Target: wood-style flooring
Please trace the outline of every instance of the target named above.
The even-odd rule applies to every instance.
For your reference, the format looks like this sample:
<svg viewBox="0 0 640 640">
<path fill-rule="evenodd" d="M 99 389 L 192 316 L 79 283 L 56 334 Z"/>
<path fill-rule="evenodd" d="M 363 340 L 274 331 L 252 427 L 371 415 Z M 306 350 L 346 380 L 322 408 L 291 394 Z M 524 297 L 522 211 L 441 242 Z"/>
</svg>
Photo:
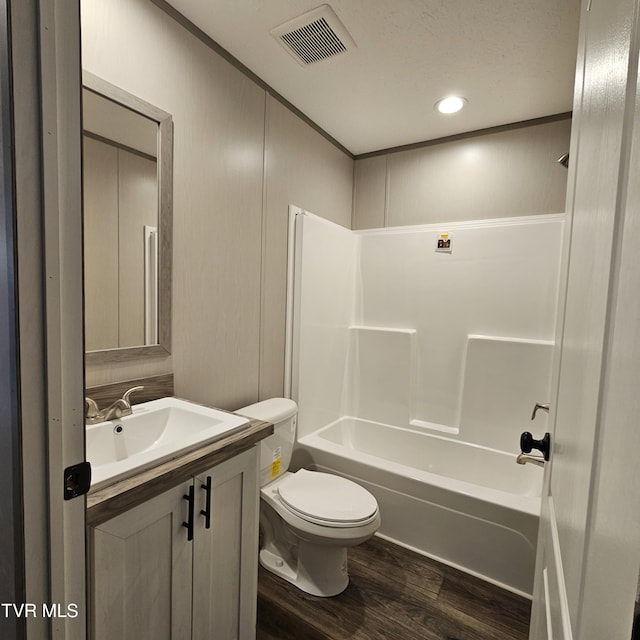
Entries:
<svg viewBox="0 0 640 640">
<path fill-rule="evenodd" d="M 331 598 L 320 598 L 306 594 L 260 567 L 258 585 L 258 640 L 527 640 L 530 606 L 529 601 L 457 570 L 378 538 L 374 539 L 348 550 L 350 583 L 342 594 Z"/>
</svg>

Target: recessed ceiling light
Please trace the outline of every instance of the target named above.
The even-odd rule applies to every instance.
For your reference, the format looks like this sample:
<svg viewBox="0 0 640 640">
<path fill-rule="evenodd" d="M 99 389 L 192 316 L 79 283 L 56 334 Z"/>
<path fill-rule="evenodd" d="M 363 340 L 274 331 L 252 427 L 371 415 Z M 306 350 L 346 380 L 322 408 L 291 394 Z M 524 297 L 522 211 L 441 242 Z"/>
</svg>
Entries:
<svg viewBox="0 0 640 640">
<path fill-rule="evenodd" d="M 441 113 L 446 114 L 450 114 L 455 113 L 459 111 L 464 107 L 466 103 L 466 99 L 462 97 L 456 96 L 452 96 L 441 99 L 435 105 L 435 109 Z"/>
</svg>

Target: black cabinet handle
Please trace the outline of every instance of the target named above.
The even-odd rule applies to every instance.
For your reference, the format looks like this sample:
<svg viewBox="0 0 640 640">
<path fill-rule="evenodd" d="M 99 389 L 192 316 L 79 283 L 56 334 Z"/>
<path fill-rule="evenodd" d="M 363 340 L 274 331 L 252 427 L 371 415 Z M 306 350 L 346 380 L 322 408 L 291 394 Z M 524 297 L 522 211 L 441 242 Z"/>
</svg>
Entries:
<svg viewBox="0 0 640 640">
<path fill-rule="evenodd" d="M 206 498 L 205 509 L 200 511 L 200 514 L 205 517 L 205 528 L 209 529 L 211 525 L 211 508 L 212 480 L 211 476 L 207 476 L 206 483 L 201 485 L 201 488 L 205 490 L 206 494 Z"/>
<path fill-rule="evenodd" d="M 550 434 L 546 432 L 543 438 L 539 440 L 535 440 L 530 432 L 525 432 L 521 434 L 520 443 L 521 451 L 526 454 L 530 453 L 534 448 L 542 452 L 545 461 L 549 461 L 550 447 Z"/>
<path fill-rule="evenodd" d="M 182 526 L 187 528 L 187 541 L 193 541 L 194 523 L 194 488 L 193 483 L 189 488 L 189 493 L 183 496 L 184 499 L 188 501 L 188 520 L 182 523 Z"/>
</svg>

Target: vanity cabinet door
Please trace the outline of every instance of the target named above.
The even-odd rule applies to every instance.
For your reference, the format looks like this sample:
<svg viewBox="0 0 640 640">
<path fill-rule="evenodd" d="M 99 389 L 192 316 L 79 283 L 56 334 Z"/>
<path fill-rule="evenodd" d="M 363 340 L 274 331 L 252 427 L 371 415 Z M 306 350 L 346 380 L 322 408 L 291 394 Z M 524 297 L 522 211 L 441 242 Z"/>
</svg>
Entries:
<svg viewBox="0 0 640 640">
<path fill-rule="evenodd" d="M 182 523 L 187 520 L 188 504 L 184 497 L 189 491 L 190 481 L 161 494 L 140 505 L 90 530 L 93 575 L 91 600 L 94 640 L 138 640 L 146 638 L 157 640 L 189 640 L 191 636 L 193 546 L 187 539 L 187 530 Z"/>
<path fill-rule="evenodd" d="M 253 640 L 255 636 L 257 589 L 258 519 L 259 499 L 257 446 L 197 476 L 195 486 L 198 497 L 196 505 L 197 520 L 194 543 L 193 640 Z M 210 529 L 206 528 L 205 516 L 199 513 L 206 510 L 207 478 L 211 478 L 211 508 Z"/>
</svg>

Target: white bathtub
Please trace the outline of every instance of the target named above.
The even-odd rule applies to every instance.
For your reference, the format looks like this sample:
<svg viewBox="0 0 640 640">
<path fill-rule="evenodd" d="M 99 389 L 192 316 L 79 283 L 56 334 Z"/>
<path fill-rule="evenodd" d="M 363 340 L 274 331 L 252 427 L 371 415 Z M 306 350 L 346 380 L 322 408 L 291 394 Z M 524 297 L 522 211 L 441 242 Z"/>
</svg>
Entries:
<svg viewBox="0 0 640 640">
<path fill-rule="evenodd" d="M 517 465 L 515 455 L 422 432 L 349 417 L 344 417 L 299 440 L 293 465 L 336 473 L 352 479 L 367 488 L 377 499 L 381 509 L 382 523 L 379 533 L 382 537 L 478 576 L 522 595 L 531 596 L 542 483 L 542 468 L 532 465 Z"/>
</svg>

